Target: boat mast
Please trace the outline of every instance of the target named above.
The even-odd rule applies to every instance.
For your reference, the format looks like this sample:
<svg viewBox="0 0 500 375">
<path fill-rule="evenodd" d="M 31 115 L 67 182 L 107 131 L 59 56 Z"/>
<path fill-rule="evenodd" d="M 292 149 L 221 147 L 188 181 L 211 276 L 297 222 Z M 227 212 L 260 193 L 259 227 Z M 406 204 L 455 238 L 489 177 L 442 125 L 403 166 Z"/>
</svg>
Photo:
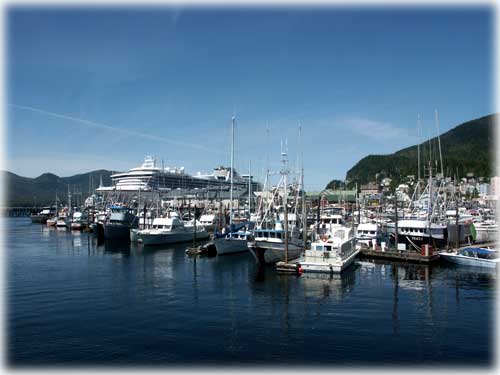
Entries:
<svg viewBox="0 0 500 375">
<path fill-rule="evenodd" d="M 249 161 L 249 165 L 248 186 L 248 210 L 249 218 L 250 220 L 251 208 L 251 161 Z"/>
<path fill-rule="evenodd" d="M 285 256 L 284 260 L 286 264 L 288 261 L 288 211 L 287 202 L 288 198 L 287 183 L 287 152 L 282 150 L 281 154 L 283 166 L 282 172 L 284 183 L 284 192 L 283 196 L 284 212 L 284 238 Z"/>
<path fill-rule="evenodd" d="M 431 226 L 432 216 L 431 212 L 432 208 L 432 164 L 430 159 L 429 162 L 429 193 L 428 214 L 428 244 L 431 245 Z"/>
<path fill-rule="evenodd" d="M 443 164 L 441 146 L 440 137 L 439 122 L 438 111 L 439 110 L 435 109 L 435 119 L 437 131 L 438 141 L 439 153 L 440 157 L 441 171 L 441 178 L 444 178 Z"/>
<path fill-rule="evenodd" d="M 302 126 L 299 120 L 299 128 L 300 150 L 300 158 L 301 178 L 300 185 L 301 189 L 302 209 L 302 226 L 303 246 L 305 251 L 307 243 L 307 229 L 306 206 L 305 196 L 304 177 L 303 154 L 302 130 Z"/>
<path fill-rule="evenodd" d="M 231 151 L 230 172 L 230 225 L 232 224 L 233 218 L 233 179 L 234 157 L 234 133 L 235 117 L 233 114 L 232 118 L 231 127 Z"/>
<path fill-rule="evenodd" d="M 418 166 L 417 167 L 418 170 L 417 175 L 417 192 L 418 190 L 417 199 L 421 198 L 420 197 L 420 168 L 420 147 L 421 129 L 420 114 L 418 114 L 417 119 L 417 139 L 418 137 L 417 144 Z"/>
</svg>

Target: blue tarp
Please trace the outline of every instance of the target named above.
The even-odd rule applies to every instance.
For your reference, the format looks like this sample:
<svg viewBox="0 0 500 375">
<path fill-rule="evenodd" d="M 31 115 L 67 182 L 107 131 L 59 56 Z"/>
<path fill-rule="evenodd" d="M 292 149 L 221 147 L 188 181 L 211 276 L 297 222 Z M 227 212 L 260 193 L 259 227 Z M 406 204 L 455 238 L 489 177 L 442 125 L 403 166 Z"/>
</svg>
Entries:
<svg viewBox="0 0 500 375">
<path fill-rule="evenodd" d="M 468 247 L 463 249 L 460 251 L 464 251 L 473 252 L 474 253 L 487 255 L 496 253 L 498 251 L 491 249 L 476 247 Z"/>
<path fill-rule="evenodd" d="M 246 227 L 246 226 L 250 224 L 250 222 L 245 222 L 237 224 L 232 224 L 228 227 L 226 227 L 226 231 L 224 234 L 216 232 L 215 234 L 215 238 L 220 238 L 224 237 L 229 233 L 234 233 L 238 232 L 241 229 Z"/>
</svg>

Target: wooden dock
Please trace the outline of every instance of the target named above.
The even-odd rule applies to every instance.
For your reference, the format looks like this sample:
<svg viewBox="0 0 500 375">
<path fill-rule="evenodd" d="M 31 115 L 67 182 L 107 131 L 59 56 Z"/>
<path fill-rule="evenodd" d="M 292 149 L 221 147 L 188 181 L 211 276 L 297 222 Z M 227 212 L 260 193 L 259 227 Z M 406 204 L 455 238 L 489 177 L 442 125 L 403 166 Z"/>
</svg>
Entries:
<svg viewBox="0 0 500 375">
<path fill-rule="evenodd" d="M 362 248 L 359 254 L 363 257 L 380 259 L 393 260 L 407 262 L 414 262 L 427 264 L 439 260 L 439 253 L 437 250 L 433 252 L 427 256 L 417 252 L 413 251 L 404 250 L 398 251 L 394 249 L 383 251 L 379 250 L 375 250 L 368 248 Z"/>
</svg>

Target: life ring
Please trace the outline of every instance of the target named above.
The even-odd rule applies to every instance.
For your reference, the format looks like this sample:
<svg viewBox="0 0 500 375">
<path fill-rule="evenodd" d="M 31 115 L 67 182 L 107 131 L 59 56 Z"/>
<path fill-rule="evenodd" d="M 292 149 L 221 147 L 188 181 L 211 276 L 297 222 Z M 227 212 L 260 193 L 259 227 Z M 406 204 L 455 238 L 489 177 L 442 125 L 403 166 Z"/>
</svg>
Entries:
<svg viewBox="0 0 500 375">
<path fill-rule="evenodd" d="M 327 242 L 328 240 L 328 236 L 324 235 L 323 235 L 320 237 L 323 242 Z"/>
</svg>

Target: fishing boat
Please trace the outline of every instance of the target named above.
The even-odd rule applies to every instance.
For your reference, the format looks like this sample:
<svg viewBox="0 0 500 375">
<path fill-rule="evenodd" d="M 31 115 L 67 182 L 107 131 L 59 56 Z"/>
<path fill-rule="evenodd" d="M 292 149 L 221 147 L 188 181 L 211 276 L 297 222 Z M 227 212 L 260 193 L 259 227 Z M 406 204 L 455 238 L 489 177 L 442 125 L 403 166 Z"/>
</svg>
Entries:
<svg viewBox="0 0 500 375">
<path fill-rule="evenodd" d="M 205 227 L 206 231 L 212 232 L 216 230 L 217 228 L 223 224 L 220 219 L 219 215 L 215 214 L 202 214 L 198 220 L 201 226 Z"/>
<path fill-rule="evenodd" d="M 262 219 L 258 221 L 253 232 L 253 239 L 249 243 L 249 249 L 253 255 L 260 264 L 273 264 L 279 262 L 286 262 L 298 258 L 301 254 L 305 247 L 305 227 L 303 222 L 306 218 L 304 211 L 300 217 L 297 212 L 298 209 L 299 195 L 302 194 L 302 203 L 304 202 L 303 192 L 303 170 L 301 173 L 300 186 L 288 186 L 287 179 L 289 173 L 287 151 L 282 149 L 281 156 L 283 165 L 280 172 L 281 178 L 277 186 L 272 191 L 270 202 L 262 215 Z M 295 196 L 292 202 L 289 202 L 288 196 L 290 187 Z M 288 212 L 289 210 L 289 203 L 292 204 L 293 210 L 289 218 Z M 274 202 L 283 201 L 283 206 L 275 206 Z M 275 215 L 278 211 L 283 211 L 281 215 Z M 303 210 L 306 205 L 302 204 Z"/>
<path fill-rule="evenodd" d="M 74 230 L 82 230 L 88 227 L 88 216 L 87 212 L 77 211 L 73 213 L 72 219 L 70 224 L 70 228 Z"/>
<path fill-rule="evenodd" d="M 380 234 L 380 225 L 375 222 L 371 222 L 369 223 L 362 223 L 358 225 L 356 232 L 356 243 L 358 248 L 361 248 L 362 246 L 369 247 L 371 246 L 374 240 L 376 241 Z"/>
<path fill-rule="evenodd" d="M 223 255 L 232 253 L 236 253 L 245 252 L 249 250 L 247 241 L 251 238 L 252 233 L 250 229 L 252 227 L 252 223 L 248 222 L 243 223 L 230 225 L 227 232 L 217 233 L 215 234 L 214 243 L 218 255 Z"/>
<path fill-rule="evenodd" d="M 352 228 L 344 226 L 322 234 L 318 236 L 317 240 L 311 243 L 310 249 L 306 249 L 304 253 L 297 262 L 300 270 L 304 272 L 316 272 L 337 273 L 341 272 L 352 264 L 356 256 L 360 250 L 356 248 L 356 239 Z"/>
<path fill-rule="evenodd" d="M 56 213 L 50 207 L 46 207 L 36 214 L 30 215 L 30 220 L 31 218 L 32 223 L 38 223 L 45 224 L 49 218 L 51 218 Z"/>
<path fill-rule="evenodd" d="M 498 269 L 498 265 L 500 261 L 498 250 L 494 249 L 485 248 L 479 247 L 466 247 L 454 252 L 443 252 L 439 253 L 440 257 L 449 262 L 450 262 L 462 265 L 469 266 Z"/>
<path fill-rule="evenodd" d="M 94 219 L 91 225 L 91 229 L 93 234 L 97 236 L 99 238 L 103 238 L 104 236 L 104 224 L 107 220 L 108 218 L 108 214 L 106 211 L 102 210 L 101 211 L 97 211 L 94 216 Z"/>
<path fill-rule="evenodd" d="M 110 218 L 103 224 L 104 230 L 104 239 L 115 240 L 130 240 L 130 229 L 138 227 L 138 218 L 129 207 L 120 205 L 115 205 L 110 207 L 111 213 Z"/>
<path fill-rule="evenodd" d="M 430 244 L 435 248 L 441 248 L 447 246 L 448 236 L 448 230 L 446 225 L 430 222 L 429 220 L 407 219 L 397 221 L 398 241 L 398 249 L 400 249 L 404 246 L 405 250 L 413 250 L 420 251 L 422 245 Z M 387 229 L 393 242 L 395 239 L 396 223 L 387 223 Z"/>
<path fill-rule="evenodd" d="M 264 264 L 273 264 L 280 261 L 287 261 L 295 259 L 299 257 L 304 249 L 303 245 L 302 234 L 299 227 L 295 226 L 290 230 L 286 231 L 281 221 L 276 220 L 273 227 L 267 228 L 259 228 L 254 230 L 253 235 L 253 240 L 249 244 L 249 249 L 259 263 Z"/>
<path fill-rule="evenodd" d="M 199 239 L 206 239 L 210 236 L 204 227 L 197 227 L 196 225 L 188 226 L 177 216 L 163 218 L 154 218 L 151 228 L 140 230 L 137 232 L 138 242 L 142 242 L 145 245 L 159 245 L 193 241 L 194 238 Z"/>
</svg>

